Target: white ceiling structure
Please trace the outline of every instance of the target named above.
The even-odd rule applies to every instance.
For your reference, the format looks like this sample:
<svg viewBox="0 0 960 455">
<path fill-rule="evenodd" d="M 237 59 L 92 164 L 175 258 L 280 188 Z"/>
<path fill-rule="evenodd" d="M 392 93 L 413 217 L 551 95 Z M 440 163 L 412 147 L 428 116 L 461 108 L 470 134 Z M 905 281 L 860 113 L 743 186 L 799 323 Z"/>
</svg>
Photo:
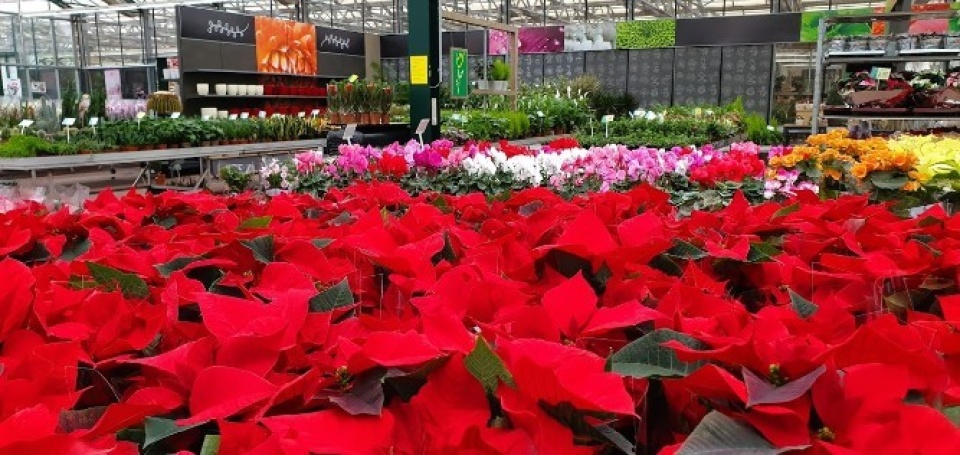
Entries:
<svg viewBox="0 0 960 455">
<path fill-rule="evenodd" d="M 167 0 L 0 0 L 0 53 L 18 51 L 22 65 L 71 66 L 82 60 L 89 66 L 107 66 L 141 64 L 156 55 L 167 56 L 176 54 L 176 30 L 174 8 L 176 4 L 210 4 L 229 11 L 294 19 L 301 17 L 304 8 L 309 22 L 371 33 L 402 33 L 407 31 L 407 0 L 235 0 L 217 3 L 204 0 L 171 1 Z M 469 14 L 474 17 L 517 25 L 557 25 L 582 22 L 607 22 L 664 17 L 691 17 L 766 14 L 772 12 L 802 11 L 881 6 L 885 1 L 843 0 L 442 0 L 442 9 Z M 81 48 L 77 48 L 72 38 L 74 29 L 79 31 Z M 448 29 L 463 29 L 460 24 L 443 24 Z M 23 33 L 17 34 L 17 24 L 22 24 Z M 915 5 L 926 0 L 914 0 Z"/>
</svg>

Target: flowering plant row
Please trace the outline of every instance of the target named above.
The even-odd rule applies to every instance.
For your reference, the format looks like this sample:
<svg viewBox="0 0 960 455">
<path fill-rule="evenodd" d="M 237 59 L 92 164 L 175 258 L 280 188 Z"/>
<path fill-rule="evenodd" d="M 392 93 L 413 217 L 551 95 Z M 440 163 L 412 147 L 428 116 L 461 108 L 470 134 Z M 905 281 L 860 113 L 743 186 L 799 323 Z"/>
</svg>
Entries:
<svg viewBox="0 0 960 455">
<path fill-rule="evenodd" d="M 264 180 L 277 180 L 278 171 L 294 179 L 284 186 L 319 195 L 334 187 L 344 187 L 357 180 L 374 181 L 388 180 L 397 182 L 410 192 L 434 191 L 449 194 L 463 194 L 478 191 L 493 195 L 533 187 L 548 187 L 566 196 L 596 191 L 625 190 L 642 183 L 655 184 L 672 193 L 676 204 L 699 208 L 714 207 L 729 201 L 736 190 L 743 189 L 757 202 L 777 197 L 794 195 L 799 190 L 818 190 L 813 183 L 797 181 L 800 171 L 785 170 L 768 174 L 759 156 L 759 147 L 751 143 L 736 143 L 725 152 L 712 147 L 630 148 L 620 145 L 581 148 L 574 138 L 560 138 L 542 149 L 534 150 L 502 141 L 495 145 L 487 143 L 472 143 L 457 149 L 448 141 L 438 141 L 423 147 L 417 142 L 380 148 L 344 145 L 340 147 L 338 156 L 328 158 L 320 152 L 310 151 L 296 155 L 295 163 L 284 172 L 280 163 L 270 163 Z"/>
<path fill-rule="evenodd" d="M 960 433 L 951 421 L 960 411 L 960 302 L 957 285 L 960 220 L 934 208 L 918 219 L 904 220 L 859 196 L 821 202 L 807 193 L 789 201 L 752 206 L 738 195 L 726 209 L 678 218 L 668 195 L 646 186 L 565 200 L 545 188 L 522 190 L 506 200 L 489 200 L 480 193 L 463 196 L 409 195 L 395 185 L 378 183 L 331 190 L 321 199 L 291 193 L 264 201 L 251 196 L 101 194 L 77 214 L 28 205 L 0 215 L 0 300 L 0 453 L 209 453 L 230 454 L 611 453 L 960 453 Z"/>
</svg>

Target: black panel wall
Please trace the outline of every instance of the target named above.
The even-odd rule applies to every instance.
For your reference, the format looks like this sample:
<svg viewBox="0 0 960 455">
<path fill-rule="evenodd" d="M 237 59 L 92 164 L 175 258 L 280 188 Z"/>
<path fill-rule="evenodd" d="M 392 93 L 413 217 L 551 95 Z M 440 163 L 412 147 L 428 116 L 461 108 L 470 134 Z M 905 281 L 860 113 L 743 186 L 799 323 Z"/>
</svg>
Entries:
<svg viewBox="0 0 960 455">
<path fill-rule="evenodd" d="M 324 76 L 343 78 L 353 75 L 357 75 L 361 77 L 365 77 L 365 57 L 352 56 L 348 55 L 338 54 L 319 53 L 317 57 L 318 61 L 318 73 Z"/>
<path fill-rule="evenodd" d="M 746 110 L 754 112 L 765 113 L 769 110 L 771 76 L 773 55 L 773 46 L 769 45 L 722 47 L 721 103 L 725 104 L 734 101 L 738 96 L 742 99 Z"/>
<path fill-rule="evenodd" d="M 673 105 L 696 105 L 700 104 L 715 105 L 720 102 L 720 89 L 722 49 L 718 47 L 688 47 L 684 48 L 677 48 L 674 63 Z"/>
<path fill-rule="evenodd" d="M 629 78 L 628 85 L 629 93 L 634 94 L 641 108 L 649 108 L 659 105 L 670 105 L 673 93 L 673 81 L 674 49 L 645 49 L 629 51 L 630 62 L 629 67 Z"/>
<path fill-rule="evenodd" d="M 527 55 L 521 55 L 518 63 L 519 69 L 519 78 L 521 84 L 541 84 L 544 80 L 544 55 L 525 54 Z"/>
<path fill-rule="evenodd" d="M 629 72 L 628 66 L 629 52 L 625 50 L 615 50 L 611 51 L 602 51 L 586 52 L 586 73 L 596 75 L 605 89 L 615 92 L 623 93 L 627 91 L 627 79 Z"/>
<path fill-rule="evenodd" d="M 570 53 L 552 54 L 547 54 L 543 55 L 544 61 L 543 76 L 545 80 L 554 80 L 560 78 L 566 78 L 568 79 L 577 77 L 583 74 L 585 62 L 585 52 L 568 52 Z"/>
</svg>

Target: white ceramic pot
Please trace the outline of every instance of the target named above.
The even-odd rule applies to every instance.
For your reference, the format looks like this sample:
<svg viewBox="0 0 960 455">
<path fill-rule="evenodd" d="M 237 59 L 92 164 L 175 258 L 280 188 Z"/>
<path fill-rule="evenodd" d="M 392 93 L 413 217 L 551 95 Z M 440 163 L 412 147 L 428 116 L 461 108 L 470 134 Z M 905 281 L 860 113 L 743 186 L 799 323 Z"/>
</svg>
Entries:
<svg viewBox="0 0 960 455">
<path fill-rule="evenodd" d="M 218 114 L 217 109 L 218 108 L 212 107 L 204 107 L 206 108 L 201 108 L 201 118 L 211 119 L 216 118 Z"/>
<path fill-rule="evenodd" d="M 238 85 L 234 84 L 228 84 L 227 87 L 227 95 L 231 96 L 235 96 L 238 95 Z"/>
<path fill-rule="evenodd" d="M 504 91 L 508 90 L 509 86 L 508 81 L 493 81 L 491 82 L 492 86 L 493 91 Z"/>
<path fill-rule="evenodd" d="M 247 90 L 247 85 L 238 85 L 237 88 L 237 95 L 242 96 L 248 95 Z"/>
<path fill-rule="evenodd" d="M 218 117 L 221 119 L 228 119 L 229 117 L 229 111 L 225 110 L 222 110 L 218 111 Z"/>
<path fill-rule="evenodd" d="M 247 85 L 246 88 L 246 94 L 252 96 L 258 95 L 257 90 L 257 86 L 255 85 Z"/>
<path fill-rule="evenodd" d="M 209 84 L 204 83 L 202 84 L 197 84 L 197 94 L 201 96 L 205 96 L 209 95 Z"/>
<path fill-rule="evenodd" d="M 257 85 L 257 95 L 261 95 L 260 96 L 264 95 L 264 90 L 265 92 L 264 85 Z"/>
<path fill-rule="evenodd" d="M 487 90 L 489 87 L 489 83 L 486 79 L 481 79 L 476 81 L 478 91 L 479 90 Z"/>
<path fill-rule="evenodd" d="M 216 84 L 215 86 L 215 90 L 216 94 L 220 96 L 224 96 L 227 95 L 227 84 Z"/>
</svg>

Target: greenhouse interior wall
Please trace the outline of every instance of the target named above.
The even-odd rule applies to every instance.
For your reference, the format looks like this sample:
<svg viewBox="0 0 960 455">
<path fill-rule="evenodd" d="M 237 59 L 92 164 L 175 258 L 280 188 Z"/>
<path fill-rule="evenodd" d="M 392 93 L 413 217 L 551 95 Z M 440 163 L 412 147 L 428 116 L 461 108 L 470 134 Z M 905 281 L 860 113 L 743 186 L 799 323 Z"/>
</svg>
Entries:
<svg viewBox="0 0 960 455">
<path fill-rule="evenodd" d="M 74 1 L 5 0 L 0 5 L 0 62 L 3 66 L 4 105 L 26 101 L 39 106 L 50 102 L 58 105 L 65 92 L 70 97 L 105 89 L 104 76 L 120 79 L 120 101 L 109 107 L 115 116 L 135 111 L 148 93 L 169 87 L 162 74 L 167 58 L 179 56 L 175 5 L 192 5 L 254 15 L 296 20 L 382 37 L 382 63 L 386 77 L 402 82 L 409 76 L 404 44 L 390 48 L 407 33 L 407 0 L 274 1 L 194 2 L 164 3 L 160 2 L 124 3 L 98 0 Z M 559 78 L 593 73 L 608 89 L 632 94 L 642 107 L 677 104 L 723 104 L 742 97 L 746 109 L 769 115 L 783 123 L 791 119 L 794 103 L 811 99 L 813 44 L 792 39 L 779 40 L 774 31 L 765 42 L 739 42 L 735 35 L 725 44 L 721 33 L 691 47 L 672 42 L 659 49 L 624 49 L 600 37 L 596 50 L 521 55 L 519 63 L 522 84 L 537 84 Z M 683 20 L 736 19 L 764 15 L 764 20 L 804 12 L 883 6 L 883 2 L 839 1 L 701 0 L 669 1 L 545 0 L 458 0 L 441 2 L 443 10 L 468 14 L 472 17 L 525 27 L 566 26 L 568 36 L 613 27 L 616 22 L 676 18 L 680 28 Z M 477 32 L 478 28 L 445 21 L 442 28 L 450 32 Z M 471 49 L 474 58 L 488 50 Z M 713 32 L 718 27 L 702 27 Z"/>
</svg>

